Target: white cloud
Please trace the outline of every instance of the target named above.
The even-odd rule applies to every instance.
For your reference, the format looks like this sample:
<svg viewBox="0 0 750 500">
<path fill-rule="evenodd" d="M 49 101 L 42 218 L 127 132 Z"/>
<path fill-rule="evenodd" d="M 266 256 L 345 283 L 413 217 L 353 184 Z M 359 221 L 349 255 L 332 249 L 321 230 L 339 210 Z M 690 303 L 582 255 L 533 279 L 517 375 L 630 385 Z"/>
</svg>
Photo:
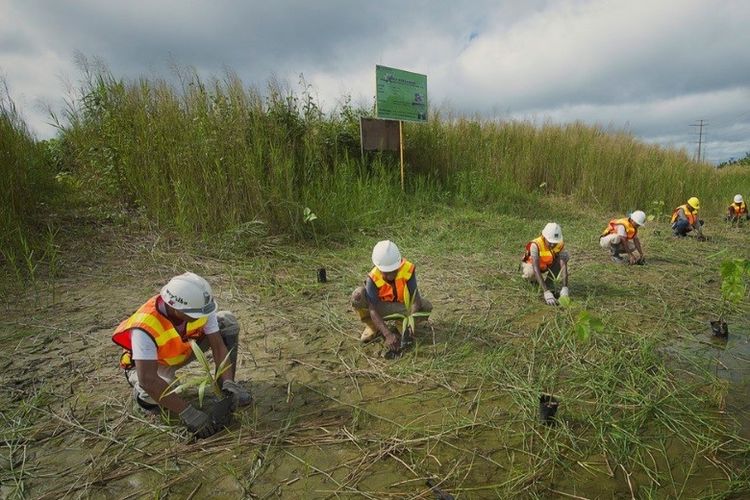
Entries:
<svg viewBox="0 0 750 500">
<path fill-rule="evenodd" d="M 5 74 L 14 98 L 23 106 L 33 128 L 46 136 L 52 133 L 35 103 L 40 100 L 59 104 L 65 92 L 60 75 L 75 79 L 74 51 L 103 58 L 117 76 L 132 77 L 155 72 L 168 73 L 170 62 L 194 65 L 203 74 L 219 73 L 225 64 L 237 71 L 247 85 L 262 83 L 273 74 L 295 85 L 302 72 L 328 108 L 336 105 L 348 93 L 359 103 L 371 104 L 374 91 L 374 66 L 380 63 L 427 74 L 431 105 L 450 105 L 455 113 L 491 117 L 520 117 L 563 122 L 577 120 L 625 128 L 649 141 L 689 145 L 692 140 L 689 124 L 700 118 L 708 119 L 709 158 L 718 160 L 741 155 L 750 147 L 741 134 L 750 120 L 750 72 L 750 3 L 740 0 L 709 2 L 694 0 L 611 0 L 420 2 L 385 1 L 353 5 L 346 0 L 265 2 L 206 1 L 110 2 L 87 0 L 42 3 L 17 0 L 0 0 L 0 74 Z"/>
</svg>

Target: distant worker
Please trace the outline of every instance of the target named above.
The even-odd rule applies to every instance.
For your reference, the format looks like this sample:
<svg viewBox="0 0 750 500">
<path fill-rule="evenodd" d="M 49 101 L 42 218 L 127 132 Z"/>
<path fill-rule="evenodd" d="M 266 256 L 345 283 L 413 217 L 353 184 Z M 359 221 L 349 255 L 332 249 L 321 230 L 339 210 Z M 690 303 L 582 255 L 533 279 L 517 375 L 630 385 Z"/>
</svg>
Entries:
<svg viewBox="0 0 750 500">
<path fill-rule="evenodd" d="M 383 318 L 391 314 L 407 314 L 404 302 L 407 291 L 411 299 L 411 309 L 408 314 L 419 312 L 429 312 L 433 309 L 431 303 L 422 297 L 417 286 L 415 265 L 403 258 L 396 244 L 388 240 L 382 240 L 375 245 L 372 252 L 372 261 L 374 266 L 367 276 L 364 285 L 355 289 L 351 298 L 352 306 L 365 326 L 360 338 L 361 342 L 369 342 L 382 335 L 391 351 L 397 350 L 400 338 L 390 331 Z M 403 335 L 401 322 L 397 322 L 398 335 Z"/>
<path fill-rule="evenodd" d="M 734 195 L 733 203 L 729 205 L 728 210 L 728 214 L 726 219 L 731 222 L 738 222 L 743 219 L 750 220 L 750 216 L 746 205 L 741 194 Z"/>
<path fill-rule="evenodd" d="M 217 366 L 228 356 L 232 366 L 221 375 L 221 389 L 228 396 L 233 397 L 233 407 L 248 405 L 252 399 L 250 393 L 234 381 L 235 367 L 237 357 L 239 326 L 233 314 L 228 311 L 216 311 L 217 307 L 211 288 L 205 279 L 193 273 L 188 272 L 171 279 L 161 290 L 159 294 L 152 297 L 133 314 L 116 328 L 111 340 L 124 349 L 120 363 L 133 390 L 134 401 L 145 411 L 153 413 L 166 409 L 179 417 L 189 430 L 198 437 L 205 438 L 221 430 L 214 421 L 225 419 L 226 415 L 211 415 L 195 407 L 176 394 L 165 395 L 168 387 L 176 378 L 176 370 L 192 361 L 194 357 L 190 341 L 195 340 L 202 350 L 211 349 L 214 361 Z"/>
<path fill-rule="evenodd" d="M 638 235 L 638 231 L 639 227 L 644 226 L 646 221 L 646 214 L 640 210 L 636 210 L 628 217 L 610 220 L 608 226 L 605 228 L 600 237 L 600 246 L 604 249 L 609 249 L 613 262 L 622 263 L 636 264 L 645 262 L 644 255 Z M 628 258 L 626 262 L 621 254 L 627 254 Z M 637 257 L 635 254 L 636 250 L 638 253 Z"/>
<path fill-rule="evenodd" d="M 541 235 L 528 243 L 522 261 L 522 275 L 524 279 L 531 281 L 535 279 L 543 291 L 544 300 L 549 305 L 556 305 L 557 301 L 552 290 L 549 290 L 546 281 L 553 277 L 556 281 L 562 275 L 562 287 L 559 293 L 560 298 L 569 296 L 568 279 L 568 266 L 569 254 L 564 249 L 563 239 L 560 225 L 551 221 L 544 228 Z M 546 277 L 542 276 L 547 273 Z"/>
<path fill-rule="evenodd" d="M 690 197 L 686 204 L 677 207 L 673 212 L 671 219 L 672 228 L 674 236 L 685 237 L 690 232 L 694 230 L 700 240 L 703 238 L 702 229 L 703 221 L 698 219 L 698 211 L 700 207 L 700 203 L 698 197 Z"/>
</svg>

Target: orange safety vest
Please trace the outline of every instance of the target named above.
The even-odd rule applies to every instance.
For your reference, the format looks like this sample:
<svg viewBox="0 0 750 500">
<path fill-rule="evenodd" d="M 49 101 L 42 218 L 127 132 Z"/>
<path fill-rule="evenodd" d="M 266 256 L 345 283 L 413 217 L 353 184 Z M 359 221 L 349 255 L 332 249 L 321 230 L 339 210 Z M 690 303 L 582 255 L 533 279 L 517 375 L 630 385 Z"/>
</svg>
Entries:
<svg viewBox="0 0 750 500">
<path fill-rule="evenodd" d="M 742 203 L 738 205 L 734 203 L 733 203 L 729 206 L 729 210 L 732 215 L 740 216 L 743 215 L 747 214 L 748 212 L 745 202 L 743 201 Z"/>
<path fill-rule="evenodd" d="M 408 280 L 411 278 L 415 271 L 415 265 L 403 258 L 401 264 L 398 270 L 395 280 L 395 294 L 392 286 L 384 279 L 383 274 L 376 266 L 367 274 L 378 289 L 378 296 L 381 301 L 386 302 L 397 302 L 404 303 L 404 291 L 407 285 Z"/>
<path fill-rule="evenodd" d="M 553 263 L 559 254 L 564 248 L 564 242 L 559 243 L 550 248 L 546 246 L 543 236 L 540 236 L 528 243 L 527 242 L 525 254 L 522 261 L 527 263 L 531 262 L 531 254 L 530 249 L 532 244 L 536 244 L 539 250 L 539 267 L 541 272 L 545 272 Z"/>
<path fill-rule="evenodd" d="M 691 225 L 695 225 L 697 218 L 697 210 L 692 209 L 688 204 L 683 204 L 685 205 L 678 206 L 673 212 L 670 223 L 674 223 L 677 219 L 677 216 L 680 209 L 683 209 L 685 215 L 688 221 Z"/>
<path fill-rule="evenodd" d="M 192 349 L 189 340 L 200 340 L 204 334 L 203 328 L 207 321 L 207 316 L 187 323 L 185 337 L 181 336 L 168 318 L 161 314 L 157 308 L 158 295 L 151 298 L 132 315 L 117 327 L 112 337 L 114 343 L 124 348 L 127 353 L 132 353 L 132 341 L 131 337 L 132 329 L 137 328 L 146 332 L 153 340 L 157 347 L 158 364 L 169 366 L 182 365 L 192 354 Z"/>
<path fill-rule="evenodd" d="M 629 218 L 625 218 L 617 219 L 612 219 L 602 233 L 601 237 L 611 234 L 615 234 L 617 232 L 616 227 L 618 225 L 623 225 L 626 231 L 627 240 L 633 240 L 637 235 L 637 228 L 631 223 Z"/>
</svg>

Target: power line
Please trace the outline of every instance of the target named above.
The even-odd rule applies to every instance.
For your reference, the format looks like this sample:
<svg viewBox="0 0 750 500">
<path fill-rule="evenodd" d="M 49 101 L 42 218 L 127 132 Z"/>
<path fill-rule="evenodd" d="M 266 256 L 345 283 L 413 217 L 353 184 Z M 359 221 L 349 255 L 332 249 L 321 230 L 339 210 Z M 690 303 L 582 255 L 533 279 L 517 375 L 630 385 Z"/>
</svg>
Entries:
<svg viewBox="0 0 750 500">
<path fill-rule="evenodd" d="M 707 121 L 703 119 L 699 119 L 697 124 L 692 124 L 689 126 L 699 127 L 699 136 L 698 143 L 697 160 L 698 162 L 702 161 L 701 158 L 701 150 L 703 139 L 703 128 L 709 125 Z"/>
</svg>

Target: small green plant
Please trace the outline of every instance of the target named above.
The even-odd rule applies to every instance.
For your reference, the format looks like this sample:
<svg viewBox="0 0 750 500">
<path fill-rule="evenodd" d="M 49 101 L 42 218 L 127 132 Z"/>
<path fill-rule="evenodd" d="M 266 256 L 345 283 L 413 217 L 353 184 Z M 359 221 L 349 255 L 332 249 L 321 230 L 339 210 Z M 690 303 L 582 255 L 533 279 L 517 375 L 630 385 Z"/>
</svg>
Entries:
<svg viewBox="0 0 750 500">
<path fill-rule="evenodd" d="M 315 226 L 312 222 L 318 219 L 317 215 L 308 207 L 305 207 L 303 211 L 303 222 L 311 226 L 316 245 L 318 244 L 317 234 L 316 233 Z"/>
<path fill-rule="evenodd" d="M 430 313 L 422 311 L 412 312 L 413 301 L 407 285 L 404 288 L 404 305 L 406 314 L 395 313 L 382 318 L 385 320 L 400 320 L 402 323 L 401 333 L 402 331 L 402 348 L 408 332 L 414 333 L 415 329 L 416 318 L 424 317 L 425 318 L 429 317 Z"/>
<path fill-rule="evenodd" d="M 190 342 L 191 348 L 201 370 L 201 374 L 197 376 L 186 375 L 177 377 L 165 390 L 163 396 L 167 396 L 171 394 L 177 393 L 193 387 L 198 387 L 198 392 L 199 406 L 202 407 L 206 389 L 209 387 L 217 398 L 222 398 L 222 392 L 219 383 L 222 374 L 231 368 L 230 356 L 228 351 L 226 358 L 218 365 L 214 373 L 205 354 L 197 343 L 191 340 Z"/>
<path fill-rule="evenodd" d="M 722 279 L 721 290 L 723 299 L 728 302 L 735 304 L 741 302 L 746 293 L 745 277 L 750 275 L 750 260 L 746 259 L 730 259 L 722 262 L 720 270 Z"/>
<path fill-rule="evenodd" d="M 651 206 L 650 215 L 647 216 L 647 221 L 651 221 L 660 222 L 666 219 L 668 215 L 665 209 L 665 202 L 662 200 L 655 200 L 651 202 Z"/>
</svg>

